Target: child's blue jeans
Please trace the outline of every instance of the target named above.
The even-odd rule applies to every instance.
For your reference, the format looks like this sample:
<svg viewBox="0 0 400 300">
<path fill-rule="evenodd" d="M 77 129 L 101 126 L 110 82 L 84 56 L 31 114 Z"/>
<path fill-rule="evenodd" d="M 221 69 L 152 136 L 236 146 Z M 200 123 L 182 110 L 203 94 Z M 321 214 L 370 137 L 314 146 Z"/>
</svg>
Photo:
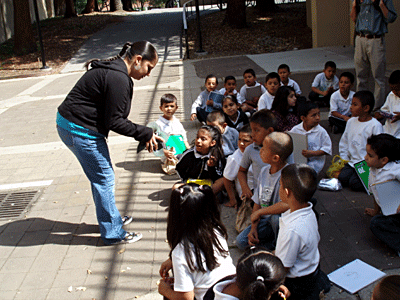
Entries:
<svg viewBox="0 0 400 300">
<path fill-rule="evenodd" d="M 274 229 L 271 223 L 271 218 L 261 218 L 257 228 L 259 243 L 258 245 L 266 248 L 272 251 L 275 250 L 276 244 L 277 234 Z M 251 229 L 251 224 L 239 234 L 236 239 L 236 244 L 240 250 L 244 250 L 250 246 L 248 242 L 248 235 Z"/>
</svg>

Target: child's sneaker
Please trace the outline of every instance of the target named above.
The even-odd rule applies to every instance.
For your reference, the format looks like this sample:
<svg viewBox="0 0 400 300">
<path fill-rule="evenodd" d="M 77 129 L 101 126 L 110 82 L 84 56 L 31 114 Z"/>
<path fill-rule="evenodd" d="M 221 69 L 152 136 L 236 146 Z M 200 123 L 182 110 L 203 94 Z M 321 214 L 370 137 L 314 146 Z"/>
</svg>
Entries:
<svg viewBox="0 0 400 300">
<path fill-rule="evenodd" d="M 125 216 L 123 217 L 122 218 L 123 226 L 127 225 L 131 223 L 133 219 L 132 216 Z"/>
<path fill-rule="evenodd" d="M 125 238 L 119 242 L 120 244 L 129 243 L 133 243 L 140 240 L 143 236 L 141 233 L 137 232 L 127 232 Z"/>
</svg>

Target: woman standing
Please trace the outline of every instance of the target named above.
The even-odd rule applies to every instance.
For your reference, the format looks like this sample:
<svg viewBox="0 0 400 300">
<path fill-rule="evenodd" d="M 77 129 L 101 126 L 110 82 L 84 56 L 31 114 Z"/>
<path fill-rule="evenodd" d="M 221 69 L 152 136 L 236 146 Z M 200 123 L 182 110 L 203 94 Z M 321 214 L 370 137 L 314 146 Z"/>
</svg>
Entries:
<svg viewBox="0 0 400 300">
<path fill-rule="evenodd" d="M 158 62 L 158 55 L 153 45 L 145 40 L 133 43 L 126 43 L 121 51 L 117 56 L 104 60 L 93 59 L 87 62 L 85 66 L 88 71 L 82 76 L 58 108 L 57 119 L 57 128 L 60 138 L 78 159 L 86 175 L 90 181 L 102 240 L 108 245 L 118 243 L 131 243 L 142 239 L 142 233 L 127 232 L 121 227 L 132 221 L 132 217 L 126 216 L 122 218 L 115 204 L 115 177 L 106 140 L 110 130 L 120 134 L 134 138 L 139 141 L 146 141 L 146 147 L 150 152 L 157 149 L 157 142 L 152 129 L 133 123 L 127 119 L 130 111 L 133 92 L 133 82 L 131 78 L 139 80 L 148 75 Z"/>
</svg>

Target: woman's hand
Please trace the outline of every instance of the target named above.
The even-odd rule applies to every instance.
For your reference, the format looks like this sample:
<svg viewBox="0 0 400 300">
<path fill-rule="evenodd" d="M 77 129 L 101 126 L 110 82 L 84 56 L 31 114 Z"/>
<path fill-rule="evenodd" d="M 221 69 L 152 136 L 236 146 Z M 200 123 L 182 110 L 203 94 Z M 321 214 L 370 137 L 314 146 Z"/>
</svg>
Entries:
<svg viewBox="0 0 400 300">
<path fill-rule="evenodd" d="M 158 149 L 157 142 L 158 141 L 165 142 L 164 139 L 158 136 L 153 133 L 153 135 L 151 139 L 147 142 L 146 143 L 146 148 L 150 153 L 157 150 Z"/>
<path fill-rule="evenodd" d="M 170 258 L 168 259 L 162 263 L 162 264 L 159 271 L 160 276 L 164 279 L 169 277 L 168 273 L 172 268 L 172 261 Z"/>
</svg>

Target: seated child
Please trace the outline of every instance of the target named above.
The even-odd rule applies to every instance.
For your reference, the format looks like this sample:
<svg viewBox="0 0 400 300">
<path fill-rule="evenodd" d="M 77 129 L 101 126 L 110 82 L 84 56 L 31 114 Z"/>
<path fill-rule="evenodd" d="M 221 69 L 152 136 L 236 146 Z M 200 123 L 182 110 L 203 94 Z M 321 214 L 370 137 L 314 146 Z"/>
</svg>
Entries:
<svg viewBox="0 0 400 300">
<path fill-rule="evenodd" d="M 307 158 L 307 164 L 313 168 L 318 173 L 323 169 L 325 162 L 325 155 L 332 155 L 332 143 L 327 131 L 323 127 L 319 125 L 320 119 L 320 112 L 317 103 L 307 102 L 299 106 L 299 113 L 302 123 L 295 126 L 289 131 L 291 132 L 303 134 L 307 136 L 308 145 L 308 149 L 302 150 L 302 155 Z"/>
<path fill-rule="evenodd" d="M 237 100 L 235 95 L 227 95 L 223 100 L 222 104 L 222 108 L 224 113 L 226 122 L 228 126 L 233 128 L 237 130 L 239 130 L 245 125 L 249 123 L 249 121 L 247 115 L 240 109 L 240 105 Z"/>
<path fill-rule="evenodd" d="M 216 76 L 211 74 L 206 77 L 205 84 L 206 89 L 200 93 L 196 100 L 193 102 L 191 110 L 191 116 L 190 120 L 193 121 L 197 118 L 200 122 L 205 123 L 208 114 L 207 107 L 211 107 L 214 110 L 221 110 L 222 106 L 218 103 L 214 103 L 213 100 L 209 99 L 209 95 L 211 92 L 216 90 L 218 84 L 218 80 Z"/>
<path fill-rule="evenodd" d="M 190 148 L 187 138 L 186 132 L 183 126 L 179 120 L 174 115 L 178 108 L 177 101 L 176 97 L 172 94 L 165 94 L 161 97 L 160 104 L 160 109 L 163 113 L 155 123 L 161 128 L 159 129 L 169 135 L 181 135 L 183 138 L 187 150 Z M 174 156 L 174 152 L 170 151 L 171 150 L 164 149 L 164 154 L 167 159 L 172 159 Z"/>
<path fill-rule="evenodd" d="M 247 147 L 252 144 L 251 132 L 251 128 L 248 123 L 239 130 L 238 148 L 234 153 L 228 157 L 226 166 L 223 173 L 224 181 L 224 186 L 228 194 L 229 202 L 224 205 L 230 207 L 236 207 L 237 203 L 237 200 L 242 193 L 241 187 L 239 181 L 237 177 L 243 153 Z M 247 182 L 251 190 L 253 187 L 253 179 L 249 171 L 247 175 Z"/>
<path fill-rule="evenodd" d="M 245 98 L 244 100 L 237 91 L 236 89 L 237 85 L 236 80 L 234 76 L 226 76 L 224 82 L 224 87 L 218 91 L 225 96 L 232 95 L 230 96 L 235 96 L 237 100 L 240 105 L 244 102 Z"/>
<path fill-rule="evenodd" d="M 240 183 L 242 191 L 242 195 L 239 195 L 241 199 L 245 198 L 250 200 L 253 194 L 248 184 L 247 175 L 251 165 L 253 167 L 254 186 L 257 186 L 258 177 L 262 168 L 268 164 L 263 162 L 260 156 L 260 149 L 263 144 L 264 138 L 272 132 L 273 132 L 276 125 L 276 119 L 273 113 L 270 110 L 264 109 L 256 112 L 250 119 L 250 126 L 252 130 L 251 136 L 253 140 L 253 143 L 245 149 L 240 165 L 238 175 L 238 179 Z"/>
<path fill-rule="evenodd" d="M 331 61 L 327 61 L 325 65 L 323 72 L 317 74 L 312 84 L 312 90 L 309 95 L 309 99 L 313 102 L 319 102 L 321 106 L 325 105 L 328 106 L 330 102 L 330 98 L 333 92 L 339 89 L 339 81 L 335 74 L 336 72 L 336 64 Z"/>
<path fill-rule="evenodd" d="M 370 228 L 374 235 L 398 253 L 400 254 L 400 198 L 398 204 L 397 213 L 392 215 L 385 216 L 379 214 L 381 210 L 380 203 L 386 200 L 384 199 L 379 199 L 376 188 L 376 184 L 391 180 L 395 180 L 400 181 L 400 165 L 398 161 L 400 158 L 400 140 L 389 134 L 384 133 L 377 135 L 373 135 L 367 140 L 365 161 L 370 168 L 368 184 L 370 192 L 374 195 L 374 208 L 366 208 L 365 213 L 373 217 L 370 224 Z"/>
<path fill-rule="evenodd" d="M 372 294 L 371 300 L 398 300 L 400 293 L 400 275 L 390 275 L 385 277 L 380 281 L 378 283 L 375 287 Z"/>
<path fill-rule="evenodd" d="M 278 73 L 280 77 L 281 86 L 292 86 L 295 91 L 296 96 L 299 97 L 301 94 L 301 90 L 299 86 L 295 81 L 288 77 L 291 75 L 291 74 L 289 66 L 286 64 L 281 64 L 278 68 Z"/>
<path fill-rule="evenodd" d="M 286 133 L 277 132 L 273 132 L 264 138 L 263 146 L 260 151 L 260 156 L 263 162 L 269 165 L 263 167 L 258 178 L 258 184 L 255 189 L 252 199 L 254 202 L 253 210 L 251 216 L 252 224 L 240 233 L 236 239 L 236 243 L 239 249 L 244 249 L 249 246 L 253 246 L 258 244 L 270 250 L 274 250 L 276 245 L 276 239 L 278 232 L 278 223 L 279 215 L 284 212 L 289 208 L 287 204 L 280 201 L 279 196 L 279 180 L 281 175 L 281 171 L 287 164 L 286 160 L 291 154 L 293 150 L 293 142 L 290 136 Z"/>
<path fill-rule="evenodd" d="M 253 112 L 256 110 L 258 103 L 259 98 L 262 94 L 266 92 L 266 90 L 264 86 L 257 82 L 257 79 L 255 73 L 253 69 L 246 69 L 243 74 L 245 85 L 241 87 L 240 91 L 240 95 L 244 102 L 242 103 L 242 107 L 241 107 L 244 112 Z M 252 99 L 247 99 L 247 88 L 253 87 L 254 86 L 261 86 L 261 91 L 260 96 L 256 97 Z"/>
<path fill-rule="evenodd" d="M 350 108 L 352 100 L 354 93 L 351 89 L 353 85 L 355 79 L 353 74 L 349 72 L 343 72 L 339 78 L 339 90 L 335 92 L 331 95 L 330 102 L 329 124 L 333 127 L 333 133 L 343 133 L 347 122 L 351 118 Z"/>
<path fill-rule="evenodd" d="M 226 157 L 234 153 L 238 148 L 238 142 L 239 134 L 237 130 L 231 127 L 227 126 L 225 119 L 225 117 L 223 113 L 219 111 L 212 111 L 207 117 L 207 125 L 215 127 L 219 130 L 222 136 L 222 149 L 225 156 Z"/>
<path fill-rule="evenodd" d="M 359 91 L 354 94 L 350 110 L 353 117 L 348 120 L 345 130 L 340 140 L 339 149 L 340 157 L 345 160 L 349 161 L 341 171 L 338 177 L 343 186 L 350 186 L 354 191 L 359 191 L 365 189 L 354 168 L 354 164 L 363 160 L 366 154 L 366 150 L 367 139 L 374 134 L 379 134 L 383 132 L 383 127 L 377 120 L 370 115 L 374 106 L 375 102 L 372 92 L 368 91 Z"/>
<path fill-rule="evenodd" d="M 400 119 L 400 70 L 396 70 L 390 75 L 389 80 L 389 84 L 391 91 L 387 97 L 386 101 L 380 110 L 380 115 L 387 118 L 384 127 L 384 132 L 385 132 L 394 136 L 400 139 L 400 122 L 397 121 Z"/>
<path fill-rule="evenodd" d="M 272 111 L 277 119 L 277 125 L 276 130 L 282 132 L 289 131 L 296 125 L 300 123 L 300 120 L 297 114 L 297 100 L 294 89 L 288 86 L 279 87 L 274 100 L 272 104 Z"/>
<path fill-rule="evenodd" d="M 258 110 L 265 109 L 271 109 L 276 93 L 280 85 L 280 78 L 278 74 L 279 73 L 271 72 L 266 77 L 265 84 L 266 92 L 263 94 L 261 96 L 258 103 Z"/>
<path fill-rule="evenodd" d="M 225 164 L 225 157 L 222 148 L 222 139 L 219 130 L 211 126 L 204 125 L 198 130 L 195 142 L 195 146 L 185 151 L 182 155 L 176 167 L 176 170 L 182 182 L 174 185 L 173 190 L 183 183 L 186 183 L 188 179 L 207 179 L 213 182 L 212 187 L 215 194 L 219 193 L 223 188 L 223 181 L 222 177 Z"/>
<path fill-rule="evenodd" d="M 285 285 L 291 293 L 290 299 L 299 300 L 318 300 L 321 291 L 328 292 L 330 289 L 329 281 L 326 275 L 319 269 L 320 257 L 318 246 L 320 238 L 316 216 L 312 209 L 313 205 L 310 201 L 317 187 L 317 174 L 310 166 L 303 164 L 292 164 L 284 168 L 281 173 L 280 186 L 279 194 L 282 202 L 289 206 L 289 210 L 283 213 L 279 221 L 279 230 L 276 248 L 275 255 L 280 258 L 287 271 Z M 322 285 L 322 282 L 327 283 Z"/>
</svg>

